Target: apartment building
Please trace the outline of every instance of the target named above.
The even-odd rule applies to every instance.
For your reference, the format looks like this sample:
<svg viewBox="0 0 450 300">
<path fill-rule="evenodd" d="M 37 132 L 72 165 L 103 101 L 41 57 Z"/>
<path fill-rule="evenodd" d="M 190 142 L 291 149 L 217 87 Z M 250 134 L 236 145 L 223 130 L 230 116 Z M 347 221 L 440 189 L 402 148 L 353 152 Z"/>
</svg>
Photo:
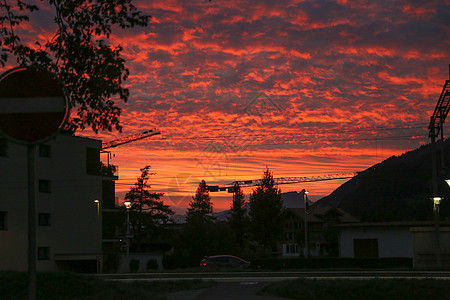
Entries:
<svg viewBox="0 0 450 300">
<path fill-rule="evenodd" d="M 102 208 L 105 203 L 114 203 L 114 182 L 117 178 L 114 166 L 105 166 L 100 162 L 101 141 L 62 133 L 46 143 L 36 146 L 35 162 L 37 231 L 36 235 L 37 247 L 37 271 L 53 271 L 63 269 L 92 272 L 100 269 L 102 256 Z M 0 270 L 27 271 L 28 236 L 27 147 L 0 139 Z"/>
</svg>

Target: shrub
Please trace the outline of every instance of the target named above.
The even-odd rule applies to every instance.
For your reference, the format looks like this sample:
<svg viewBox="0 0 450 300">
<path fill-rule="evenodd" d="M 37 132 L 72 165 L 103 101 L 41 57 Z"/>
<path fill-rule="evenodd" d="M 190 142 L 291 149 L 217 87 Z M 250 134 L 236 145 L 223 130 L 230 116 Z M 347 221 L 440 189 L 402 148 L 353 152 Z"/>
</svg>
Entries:
<svg viewBox="0 0 450 300">
<path fill-rule="evenodd" d="M 156 259 L 152 259 L 147 261 L 146 269 L 149 270 L 154 269 L 158 269 L 158 263 Z"/>
<path fill-rule="evenodd" d="M 140 262 L 138 259 L 131 259 L 129 263 L 129 268 L 131 272 L 137 272 L 139 270 L 139 266 Z"/>
</svg>

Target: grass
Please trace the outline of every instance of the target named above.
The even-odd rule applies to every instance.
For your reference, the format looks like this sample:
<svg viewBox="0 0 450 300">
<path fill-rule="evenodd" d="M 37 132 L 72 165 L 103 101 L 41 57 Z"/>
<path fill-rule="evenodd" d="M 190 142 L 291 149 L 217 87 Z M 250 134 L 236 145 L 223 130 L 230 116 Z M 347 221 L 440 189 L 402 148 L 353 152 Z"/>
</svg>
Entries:
<svg viewBox="0 0 450 300">
<path fill-rule="evenodd" d="M 275 295 L 288 298 L 302 300 L 377 300 L 381 299 L 386 300 L 445 300 L 450 299 L 450 286 L 446 280 L 421 279 L 384 279 L 362 280 L 325 280 L 297 279 L 275 283 L 268 286 L 261 292 L 265 294 Z"/>
<path fill-rule="evenodd" d="M 212 286 L 213 283 L 196 280 L 192 280 L 165 282 L 128 282 L 106 281 L 101 279 L 83 275 L 70 273 L 38 273 L 37 278 L 37 300 L 95 300 L 106 299 L 110 300 L 141 299 L 164 300 L 169 293 L 185 290 L 203 289 Z M 15 272 L 0 272 L 0 299 L 11 300 L 17 300 L 28 299 L 27 292 L 27 274 Z"/>
</svg>

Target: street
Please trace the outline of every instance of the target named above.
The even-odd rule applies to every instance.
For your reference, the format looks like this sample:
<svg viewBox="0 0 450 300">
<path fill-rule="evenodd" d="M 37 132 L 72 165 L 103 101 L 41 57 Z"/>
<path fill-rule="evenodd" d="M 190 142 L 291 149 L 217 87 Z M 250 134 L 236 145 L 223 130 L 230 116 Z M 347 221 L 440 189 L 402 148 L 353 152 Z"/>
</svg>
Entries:
<svg viewBox="0 0 450 300">
<path fill-rule="evenodd" d="M 235 299 L 252 300 L 286 300 L 286 298 L 266 295 L 258 295 L 258 292 L 271 283 L 284 280 L 290 280 L 301 278 L 315 280 L 344 280 L 399 279 L 423 279 L 450 280 L 450 271 L 365 271 L 272 271 L 222 272 L 209 272 L 205 271 L 193 272 L 161 273 L 115 274 L 109 274 L 95 275 L 107 280 L 111 280 L 123 282 L 140 281 L 161 281 L 190 280 L 195 279 L 216 282 L 213 286 L 207 289 L 199 290 L 192 290 L 175 292 L 168 295 L 168 300 L 206 300 L 210 299 L 221 300 Z"/>
<path fill-rule="evenodd" d="M 104 274 L 94 275 L 106 280 L 129 281 L 167 281 L 196 279 L 203 280 L 212 280 L 216 282 L 273 282 L 277 281 L 301 278 L 310 279 L 346 279 L 365 280 L 378 278 L 381 279 L 423 279 L 427 278 L 431 279 L 450 280 L 450 271 L 372 271 L 368 270 L 360 271 L 352 271 L 347 271 L 257 271 L 235 272 L 210 272 L 206 271 L 192 272 L 187 272 L 141 273 L 115 274 Z"/>
</svg>

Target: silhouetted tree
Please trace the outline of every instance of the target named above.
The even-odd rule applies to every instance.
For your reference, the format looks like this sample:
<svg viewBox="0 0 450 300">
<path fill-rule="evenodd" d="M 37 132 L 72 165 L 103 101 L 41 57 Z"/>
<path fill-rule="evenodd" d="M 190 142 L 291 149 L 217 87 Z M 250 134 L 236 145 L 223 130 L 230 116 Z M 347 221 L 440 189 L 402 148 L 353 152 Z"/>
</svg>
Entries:
<svg viewBox="0 0 450 300">
<path fill-rule="evenodd" d="M 122 129 L 119 120 L 121 110 L 111 98 L 116 97 L 126 102 L 129 96 L 129 90 L 123 87 L 123 82 L 127 79 L 129 72 L 121 55 L 122 47 L 118 45 L 111 45 L 109 38 L 114 27 L 129 28 L 136 26 L 147 26 L 150 21 L 150 16 L 144 15 L 132 5 L 131 0 L 80 0 L 76 1 L 54 0 L 39 1 L 41 6 L 48 6 L 44 9 L 48 12 L 54 12 L 55 32 L 49 39 L 39 41 L 37 35 L 35 41 L 22 41 L 19 33 L 34 11 L 38 10 L 38 6 L 27 4 L 21 0 L 5 0 L 0 2 L 0 66 L 4 67 L 10 56 L 14 57 L 19 66 L 33 65 L 49 71 L 57 76 L 65 85 L 71 100 L 71 107 L 77 111 L 70 121 L 68 128 L 74 130 L 78 128 L 83 129 L 90 126 L 94 131 L 103 130 Z"/>
<path fill-rule="evenodd" d="M 174 214 L 173 210 L 160 199 L 164 193 L 156 193 L 150 191 L 151 185 L 148 183 L 150 176 L 156 174 L 149 171 L 151 167 L 148 165 L 141 169 L 140 168 L 141 174 L 137 179 L 137 181 L 134 186 L 129 189 L 131 190 L 125 194 L 125 199 L 130 201 L 132 204 L 131 211 L 133 230 L 136 235 L 136 241 L 138 250 L 140 250 L 143 239 L 150 238 L 152 231 L 154 231 L 167 221 L 170 216 Z"/>
<path fill-rule="evenodd" d="M 190 201 L 186 216 L 186 222 L 188 223 L 195 218 L 204 221 L 212 221 L 213 206 L 206 183 L 203 179 L 199 184 L 195 195 L 191 201 Z"/>
<path fill-rule="evenodd" d="M 276 249 L 276 242 L 281 238 L 283 222 L 282 218 L 283 212 L 283 207 L 281 197 L 281 190 L 274 185 L 274 181 L 272 173 L 267 167 L 260 182 L 260 183 L 250 196 L 250 208 L 249 212 L 250 222 L 250 230 L 255 240 L 267 251 Z"/>
<path fill-rule="evenodd" d="M 207 186 L 205 181 L 203 179 L 199 184 L 198 188 L 189 205 L 186 216 L 186 223 L 181 237 L 182 243 L 182 250 L 187 257 L 192 261 L 197 263 L 206 255 L 210 255 L 213 248 L 213 239 L 217 239 L 221 237 L 213 237 L 213 225 L 214 227 L 212 212 L 213 214 L 213 207 Z"/>
<path fill-rule="evenodd" d="M 235 182 L 233 189 L 233 196 L 230 216 L 228 220 L 232 231 L 233 231 L 236 241 L 241 248 L 244 243 L 244 237 L 248 224 L 248 220 L 247 213 L 245 207 L 245 196 L 239 184 L 240 183 Z"/>
</svg>

